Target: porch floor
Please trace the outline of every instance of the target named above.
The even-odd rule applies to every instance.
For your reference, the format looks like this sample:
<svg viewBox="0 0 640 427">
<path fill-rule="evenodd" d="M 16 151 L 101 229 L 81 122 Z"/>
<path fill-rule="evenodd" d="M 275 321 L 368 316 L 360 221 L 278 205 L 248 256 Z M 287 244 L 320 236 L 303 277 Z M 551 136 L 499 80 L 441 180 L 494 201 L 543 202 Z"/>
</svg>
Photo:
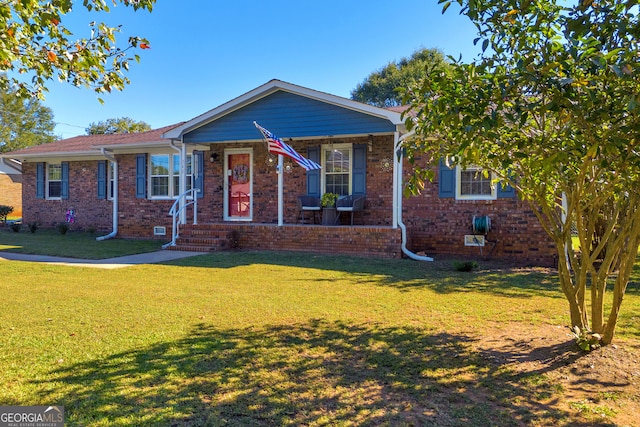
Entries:
<svg viewBox="0 0 640 427">
<path fill-rule="evenodd" d="M 176 245 L 168 249 L 206 252 L 236 249 L 289 251 L 368 256 L 383 258 L 399 258 L 401 254 L 401 230 L 390 226 L 344 225 L 333 226 L 302 224 L 286 224 L 282 226 L 274 224 L 240 223 L 210 223 L 197 225 L 189 224 L 181 226 Z"/>
</svg>

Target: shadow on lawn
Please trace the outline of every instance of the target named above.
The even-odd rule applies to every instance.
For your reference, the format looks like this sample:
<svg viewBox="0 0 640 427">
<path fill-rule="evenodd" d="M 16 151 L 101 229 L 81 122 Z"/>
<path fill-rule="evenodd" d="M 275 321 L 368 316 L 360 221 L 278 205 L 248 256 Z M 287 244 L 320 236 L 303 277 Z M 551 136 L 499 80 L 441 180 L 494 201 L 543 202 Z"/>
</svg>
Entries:
<svg viewBox="0 0 640 427">
<path fill-rule="evenodd" d="M 541 269 L 527 269 L 509 268 L 502 264 L 487 262 L 480 262 L 480 271 L 464 272 L 455 271 L 452 261 L 446 259 L 433 262 L 421 262 L 405 259 L 383 259 L 284 252 L 259 252 L 237 251 L 235 252 L 221 252 L 168 262 L 164 265 L 205 268 L 230 269 L 243 266 L 259 264 L 336 271 L 352 274 L 354 282 L 392 287 L 407 291 L 415 288 L 426 287 L 443 294 L 465 292 L 490 292 L 503 296 L 521 298 L 540 296 L 555 298 L 564 298 L 560 292 L 556 274 L 552 271 Z"/>
<path fill-rule="evenodd" d="M 48 380 L 62 395 L 60 402 L 66 408 L 68 425 L 162 425 L 185 426 L 222 425 L 361 425 L 505 426 L 534 424 L 585 426 L 590 424 L 568 423 L 569 414 L 542 402 L 561 400 L 561 396 L 553 394 L 552 385 L 526 380 L 545 372 L 517 375 L 495 363 L 496 357 L 510 357 L 473 349 L 474 340 L 466 335 L 432 334 L 409 328 L 385 328 L 315 320 L 304 324 L 258 328 L 219 330 L 203 324 L 196 326 L 186 338 L 54 370 Z M 554 369 L 579 356 L 571 355 L 549 362 L 544 371 Z M 535 359 L 534 351 L 517 356 Z"/>
</svg>

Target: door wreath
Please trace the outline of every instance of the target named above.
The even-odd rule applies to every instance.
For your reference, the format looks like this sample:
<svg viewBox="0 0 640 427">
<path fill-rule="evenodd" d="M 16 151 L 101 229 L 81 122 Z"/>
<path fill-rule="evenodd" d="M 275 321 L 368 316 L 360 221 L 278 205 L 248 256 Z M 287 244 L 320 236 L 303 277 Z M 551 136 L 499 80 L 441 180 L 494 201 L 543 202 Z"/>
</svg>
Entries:
<svg viewBox="0 0 640 427">
<path fill-rule="evenodd" d="M 241 183 L 239 184 L 246 183 L 248 180 L 249 172 L 249 168 L 248 166 L 244 164 L 239 164 L 241 165 L 236 165 L 233 169 L 233 181 L 236 183 Z"/>
</svg>

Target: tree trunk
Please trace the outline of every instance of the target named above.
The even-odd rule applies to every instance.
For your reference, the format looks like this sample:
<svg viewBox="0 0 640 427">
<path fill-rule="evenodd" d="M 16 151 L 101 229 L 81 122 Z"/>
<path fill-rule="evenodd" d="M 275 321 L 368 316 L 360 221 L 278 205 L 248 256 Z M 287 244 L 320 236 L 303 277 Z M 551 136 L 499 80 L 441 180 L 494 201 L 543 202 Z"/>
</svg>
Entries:
<svg viewBox="0 0 640 427">
<path fill-rule="evenodd" d="M 558 265 L 560 285 L 569 303 L 570 314 L 571 318 L 571 326 L 577 326 L 581 329 L 588 327 L 588 319 L 586 311 L 585 298 L 584 299 L 586 281 L 580 279 L 578 275 L 574 278 L 571 272 L 569 257 L 565 254 L 561 254 Z"/>
<path fill-rule="evenodd" d="M 606 287 L 606 283 L 607 279 L 606 275 L 602 278 L 600 274 L 595 275 L 591 275 L 591 330 L 602 335 L 604 327 L 604 298 Z"/>
</svg>

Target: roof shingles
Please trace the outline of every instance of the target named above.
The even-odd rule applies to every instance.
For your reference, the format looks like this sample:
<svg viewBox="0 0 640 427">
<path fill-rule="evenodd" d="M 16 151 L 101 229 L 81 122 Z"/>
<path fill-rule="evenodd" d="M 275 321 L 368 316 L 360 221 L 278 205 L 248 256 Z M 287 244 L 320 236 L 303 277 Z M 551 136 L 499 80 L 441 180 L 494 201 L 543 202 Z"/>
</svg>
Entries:
<svg viewBox="0 0 640 427">
<path fill-rule="evenodd" d="M 162 134 L 183 123 L 176 124 L 144 132 L 125 134 L 111 134 L 83 135 L 44 144 L 29 147 L 11 152 L 3 153 L 3 157 L 19 158 L 22 156 L 42 156 L 73 153 L 74 154 L 94 154 L 99 152 L 99 148 L 103 146 L 126 145 L 134 145 L 152 142 L 159 142 L 163 141 Z"/>
</svg>

